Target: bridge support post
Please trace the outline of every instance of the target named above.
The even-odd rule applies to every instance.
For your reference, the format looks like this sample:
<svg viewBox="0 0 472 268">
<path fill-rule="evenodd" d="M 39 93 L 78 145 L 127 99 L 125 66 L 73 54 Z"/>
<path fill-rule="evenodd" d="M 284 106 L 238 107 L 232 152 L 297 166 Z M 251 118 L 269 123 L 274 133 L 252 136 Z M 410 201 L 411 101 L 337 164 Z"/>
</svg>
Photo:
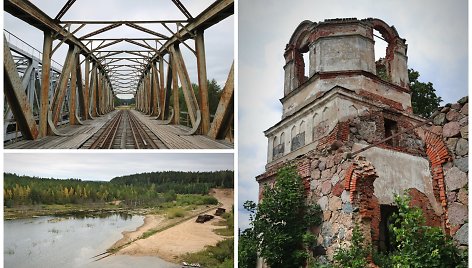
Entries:
<svg viewBox="0 0 472 268">
<path fill-rule="evenodd" d="M 202 119 L 200 129 L 200 134 L 207 134 L 209 130 L 210 126 L 210 116 L 208 96 L 208 84 L 206 68 L 205 48 L 204 43 L 204 31 L 197 31 L 195 39 L 195 43 L 197 59 L 198 82 L 199 84 L 199 105 L 201 112 Z"/>
<path fill-rule="evenodd" d="M 224 139 L 230 130 L 231 122 L 233 121 L 234 111 L 234 63 L 233 63 L 230 70 L 229 74 L 222 92 L 215 116 L 212 123 L 209 131 L 208 136 L 214 139 Z"/>
<path fill-rule="evenodd" d="M 51 64 L 51 56 L 53 39 L 51 34 L 49 31 L 45 31 L 44 34 L 43 48 L 42 61 L 41 86 L 40 101 L 39 129 L 39 137 L 43 137 L 47 136 L 48 130 L 48 124 L 47 117 L 48 119 L 49 101 L 50 78 Z"/>
<path fill-rule="evenodd" d="M 97 73 L 97 67 L 95 61 L 92 66 L 92 75 L 90 84 L 91 94 L 91 102 L 90 104 L 92 118 L 97 116 L 97 87 L 98 89 L 97 80 L 98 82 Z"/>
<path fill-rule="evenodd" d="M 172 73 L 172 83 L 174 112 L 174 124 L 178 125 L 179 123 L 180 125 L 180 101 L 179 97 L 180 93 L 178 85 L 178 75 L 176 69 L 177 69 L 175 59 L 172 55 L 170 61 Z"/>
<path fill-rule="evenodd" d="M 84 86 L 82 80 L 82 72 L 80 62 L 80 54 L 76 54 L 75 65 L 75 70 L 77 78 L 77 89 L 78 95 L 79 113 L 81 118 L 82 116 L 82 120 L 86 120 L 87 118 L 86 100 L 87 98 L 85 94 L 85 91 Z"/>
<path fill-rule="evenodd" d="M 156 63 L 157 62 L 153 62 L 152 64 L 151 62 L 152 74 L 152 92 L 151 96 L 152 104 L 152 111 L 151 115 L 154 116 L 158 115 L 159 111 L 159 99 L 158 92 L 159 92 L 158 88 L 160 83 L 159 82 L 159 74 L 157 70 Z"/>
<path fill-rule="evenodd" d="M 70 84 L 70 88 L 69 109 L 69 125 L 73 125 L 77 124 L 76 119 L 76 105 L 77 99 L 76 101 L 77 91 L 77 80 L 76 63 L 77 65 L 76 58 L 78 57 L 78 53 L 73 57 L 71 65 Z"/>
<path fill-rule="evenodd" d="M 98 115 L 102 115 L 103 114 L 101 110 L 102 109 L 103 89 L 102 72 L 100 69 L 97 74 L 97 94 L 97 113 Z"/>
<path fill-rule="evenodd" d="M 196 115 L 199 108 L 190 80 L 183 58 L 178 44 L 170 47 L 171 52 L 175 58 L 177 70 L 182 87 L 187 108 L 192 125 L 193 127 L 196 123 Z"/>
<path fill-rule="evenodd" d="M 75 55 L 78 51 L 78 48 L 74 45 L 70 45 L 63 67 L 59 80 L 58 85 L 56 86 L 52 108 L 52 115 L 54 127 L 57 126 L 60 116 L 61 118 L 61 113 L 64 102 L 65 96 L 67 92 L 67 86 L 69 78 L 72 68 L 74 64 Z"/>
<path fill-rule="evenodd" d="M 165 106 L 165 87 L 164 80 L 165 82 L 164 65 L 164 60 L 161 54 L 161 56 L 159 59 L 159 65 L 160 81 L 160 85 L 159 96 L 161 112 L 160 115 L 160 119 L 163 120 L 165 119 L 165 111 L 166 113 Z"/>
<path fill-rule="evenodd" d="M 149 85 L 150 87 L 149 78 L 149 73 L 145 73 L 144 78 L 143 76 L 144 92 L 144 96 L 145 100 L 144 102 L 145 106 L 145 110 L 144 112 L 146 115 L 149 114 L 150 102 L 150 94 Z"/>
<path fill-rule="evenodd" d="M 89 96 L 90 86 L 89 88 L 90 82 L 90 61 L 88 55 L 85 60 L 84 81 L 85 79 L 84 90 L 84 106 L 83 119 L 85 120 L 89 119 L 89 102 L 90 98 Z"/>
</svg>

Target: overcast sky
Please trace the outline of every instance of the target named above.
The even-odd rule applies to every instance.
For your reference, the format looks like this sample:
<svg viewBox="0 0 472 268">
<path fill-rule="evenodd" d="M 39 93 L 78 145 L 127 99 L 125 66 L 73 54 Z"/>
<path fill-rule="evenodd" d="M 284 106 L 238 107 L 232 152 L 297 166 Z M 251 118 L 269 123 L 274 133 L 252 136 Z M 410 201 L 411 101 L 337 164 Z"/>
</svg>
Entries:
<svg viewBox="0 0 472 268">
<path fill-rule="evenodd" d="M 206 171 L 233 170 L 233 153 L 227 153 L 138 153 L 119 153 L 115 152 L 111 153 L 59 153 L 4 153 L 4 171 L 23 175 L 27 175 L 50 178 L 51 177 L 63 179 L 72 178 L 78 178 L 84 180 L 97 180 L 108 181 L 117 176 L 139 173 L 157 171 Z"/>
<path fill-rule="evenodd" d="M 164 20 L 187 19 L 170 0 L 142 0 L 138 1 L 120 0 L 81 0 L 75 2 L 62 19 L 64 21 L 73 20 Z M 221 87 L 223 87 L 234 58 L 234 15 L 205 30 L 205 45 L 207 64 L 207 74 L 209 79 L 215 79 Z M 4 28 L 38 50 L 42 52 L 43 33 L 39 30 L 4 12 Z M 145 38 L 154 36 L 123 25 L 93 37 L 94 38 L 125 38 L 130 37 Z M 67 0 L 54 1 L 48 0 L 32 0 L 32 2 L 49 16 L 54 18 Z M 196 69 L 196 58 L 192 52 L 182 44 L 181 49 L 192 83 L 198 83 Z M 194 18 L 215 1 L 213 0 L 201 0 L 197 1 L 183 0 L 181 1 Z M 53 59 L 62 65 L 67 53 L 67 45 L 63 45 L 53 54 Z M 107 47 L 112 50 L 118 49 L 143 50 L 144 48 L 125 42 Z M 160 24 L 140 24 L 145 27 L 168 36 L 173 35 Z M 79 37 L 108 25 L 89 25 L 78 31 L 75 35 Z M 187 44 L 194 49 L 194 42 L 190 39 Z M 169 26 L 174 33 L 176 29 L 175 24 Z M 118 95 L 122 98 L 129 98 L 133 95 Z M 72 27 L 72 31 L 79 27 L 76 25 Z M 60 42 L 55 40 L 53 47 Z M 97 47 L 99 42 L 95 42 Z"/>
<path fill-rule="evenodd" d="M 281 120 L 282 108 L 279 100 L 283 95 L 283 83 L 284 49 L 296 27 L 304 20 L 310 20 L 316 22 L 331 18 L 354 17 L 360 19 L 372 17 L 381 19 L 390 25 L 394 25 L 401 37 L 406 39 L 408 46 L 408 66 L 420 72 L 420 81 L 433 83 L 438 95 L 442 97 L 445 103 L 454 102 L 468 94 L 468 46 L 467 41 L 468 31 L 467 10 L 467 0 L 448 1 L 436 0 L 394 1 L 342 0 L 320 1 L 303 0 L 297 1 L 276 1 L 262 0 L 258 1 L 240 0 L 239 5 L 239 45 L 238 49 L 239 61 L 239 202 L 240 214 L 239 218 L 240 228 L 246 228 L 248 221 L 247 214 L 241 214 L 244 200 L 257 200 L 258 185 L 255 181 L 255 176 L 263 173 L 267 158 L 267 140 L 262 132 Z"/>
</svg>

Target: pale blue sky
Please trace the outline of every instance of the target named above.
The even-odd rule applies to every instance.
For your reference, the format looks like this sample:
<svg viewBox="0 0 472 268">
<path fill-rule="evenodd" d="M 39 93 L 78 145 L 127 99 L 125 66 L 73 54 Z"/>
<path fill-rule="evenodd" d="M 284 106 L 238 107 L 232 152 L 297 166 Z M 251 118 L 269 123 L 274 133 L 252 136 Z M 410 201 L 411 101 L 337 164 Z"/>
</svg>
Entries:
<svg viewBox="0 0 472 268">
<path fill-rule="evenodd" d="M 4 171 L 7 172 L 42 177 L 52 177 L 60 179 L 77 178 L 84 180 L 97 180 L 108 181 L 117 176 L 139 173 L 157 171 L 203 171 L 234 170 L 233 165 L 233 153 L 135 153 L 119 153 L 115 152 L 97 153 L 64 153 L 4 153 Z"/>
<path fill-rule="evenodd" d="M 432 82 L 439 96 L 443 97 L 444 103 L 453 102 L 468 94 L 468 46 L 467 42 L 468 30 L 467 12 L 468 14 L 467 0 L 447 1 L 436 0 L 430 1 L 422 0 L 408 1 L 404 0 L 390 1 L 381 1 L 363 0 L 357 1 L 341 0 L 321 1 L 301 0 L 297 1 L 241 0 L 239 4 L 239 147 L 239 190 L 240 228 L 246 228 L 248 221 L 247 214 L 241 212 L 245 200 L 257 200 L 258 186 L 254 177 L 263 173 L 267 158 L 267 141 L 262 132 L 281 120 L 282 109 L 279 100 L 283 95 L 283 84 L 284 48 L 296 27 L 304 20 L 310 20 L 316 22 L 331 18 L 354 17 L 360 19 L 372 17 L 381 19 L 390 25 L 394 25 L 401 37 L 406 39 L 408 46 L 408 66 L 420 72 L 420 81 Z"/>
</svg>

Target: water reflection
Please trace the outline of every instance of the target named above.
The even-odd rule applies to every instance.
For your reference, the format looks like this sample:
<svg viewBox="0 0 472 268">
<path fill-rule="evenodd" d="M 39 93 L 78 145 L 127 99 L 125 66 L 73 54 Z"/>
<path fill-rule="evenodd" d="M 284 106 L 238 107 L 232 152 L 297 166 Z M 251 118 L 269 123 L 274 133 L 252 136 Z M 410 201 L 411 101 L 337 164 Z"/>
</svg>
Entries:
<svg viewBox="0 0 472 268">
<path fill-rule="evenodd" d="M 5 267 L 109 267 L 122 267 L 123 263 L 136 261 L 141 264 L 136 267 L 180 267 L 165 262 L 155 257 L 144 258 L 136 257 L 120 257 L 112 256 L 101 261 L 92 263 L 92 257 L 106 251 L 111 245 L 122 237 L 121 232 L 134 230 L 143 223 L 143 216 L 134 216 L 125 212 L 106 213 L 97 211 L 97 213 L 76 213 L 54 217 L 43 217 L 31 219 L 10 220 L 4 222 L 4 263 Z M 156 266 L 156 258 L 161 265 Z"/>
<path fill-rule="evenodd" d="M 97 218 L 104 219 L 114 215 L 118 216 L 121 219 L 125 221 L 129 220 L 134 216 L 128 212 L 121 212 L 99 211 L 75 211 L 70 213 L 64 214 L 56 214 L 55 216 L 72 219 L 80 219 Z"/>
</svg>

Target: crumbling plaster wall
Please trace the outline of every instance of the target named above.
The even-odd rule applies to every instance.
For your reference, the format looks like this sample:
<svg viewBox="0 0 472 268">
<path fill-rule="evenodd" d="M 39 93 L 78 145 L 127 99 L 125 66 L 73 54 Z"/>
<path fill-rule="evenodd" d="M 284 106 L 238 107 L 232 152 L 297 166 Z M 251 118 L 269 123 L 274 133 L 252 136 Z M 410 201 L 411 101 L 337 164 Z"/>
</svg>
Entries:
<svg viewBox="0 0 472 268">
<path fill-rule="evenodd" d="M 309 74 L 312 75 L 318 72 L 344 71 L 361 70 L 376 74 L 374 54 L 372 52 L 374 48 L 374 41 L 370 38 L 361 35 L 349 33 L 349 35 L 321 38 L 310 44 L 310 55 Z"/>
<path fill-rule="evenodd" d="M 314 77 L 311 81 L 298 89 L 290 95 L 285 97 L 282 99 L 283 111 L 283 118 L 287 117 L 295 113 L 305 106 L 310 104 L 313 100 L 313 99 L 336 86 L 342 87 L 354 91 L 359 95 L 368 97 L 375 101 L 385 104 L 391 105 L 392 107 L 402 111 L 407 111 L 411 112 L 411 96 L 407 91 L 393 88 L 391 84 L 389 84 L 382 80 L 356 73 L 339 73 L 329 76 L 323 76 L 323 78 Z"/>
<path fill-rule="evenodd" d="M 433 187 L 431 177 L 431 172 L 428 159 L 396 151 L 374 147 L 360 154 L 376 168 L 377 178 L 374 182 L 374 193 L 380 204 L 394 205 L 394 195 L 401 195 L 410 189 L 415 189 L 426 195 L 435 212 L 439 215 L 443 214 L 440 203 L 436 201 L 433 192 Z M 353 152 L 365 147 L 365 145 L 355 144 L 354 143 Z"/>
<path fill-rule="evenodd" d="M 407 68 L 407 47 L 404 39 L 400 38 L 393 26 L 391 27 L 381 20 L 373 19 L 358 20 L 354 18 L 337 19 L 316 23 L 305 21 L 299 25 L 292 36 L 284 54 L 286 61 L 284 68 L 285 72 L 284 96 L 282 100 L 283 108 L 283 118 L 289 116 L 301 107 L 309 103 L 310 97 L 329 90 L 335 86 L 340 86 L 357 91 L 364 91 L 374 98 L 373 94 L 398 103 L 395 108 L 411 112 L 411 105 L 409 97 L 409 86 Z M 376 71 L 373 33 L 374 29 L 379 30 L 388 43 L 387 53 L 385 61 L 389 81 L 384 81 L 376 76 Z M 309 53 L 309 62 L 303 62 L 302 53 Z M 304 76 L 304 68 L 309 68 L 309 77 Z"/>
<path fill-rule="evenodd" d="M 282 161 L 299 154 L 301 152 L 295 152 L 292 154 L 291 146 L 293 133 L 298 134 L 304 132 L 304 145 L 301 147 L 306 147 L 312 149 L 316 148 L 316 144 L 311 144 L 316 142 L 321 138 L 327 136 L 335 127 L 339 121 L 344 121 L 348 118 L 355 117 L 368 111 L 369 106 L 361 102 L 350 99 L 342 95 L 336 93 L 340 90 L 344 90 L 339 88 L 332 90 L 331 94 L 308 105 L 291 117 L 284 119 L 276 126 L 265 132 L 268 139 L 268 152 L 267 150 L 268 164 L 278 159 Z M 279 145 L 283 146 L 283 148 L 275 151 L 273 150 Z M 306 148 L 299 148 L 296 150 L 302 150 Z M 287 156 L 283 159 L 280 159 L 284 156 Z M 281 151 L 284 153 L 277 153 Z"/>
</svg>

